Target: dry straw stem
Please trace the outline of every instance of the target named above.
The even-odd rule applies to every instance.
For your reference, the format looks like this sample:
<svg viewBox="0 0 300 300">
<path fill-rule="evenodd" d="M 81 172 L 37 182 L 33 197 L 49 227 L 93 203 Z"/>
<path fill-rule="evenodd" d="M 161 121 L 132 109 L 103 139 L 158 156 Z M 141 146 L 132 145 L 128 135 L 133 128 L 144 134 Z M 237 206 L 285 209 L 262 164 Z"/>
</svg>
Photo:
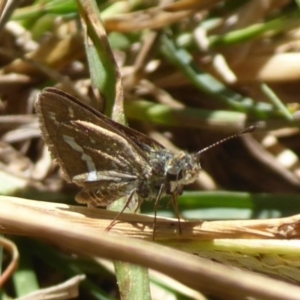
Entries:
<svg viewBox="0 0 300 300">
<path fill-rule="evenodd" d="M 126 32 L 139 31 L 145 29 L 158 29 L 163 28 L 179 21 L 192 15 L 197 11 L 199 11 L 202 9 L 208 9 L 213 6 L 221 0 L 206 0 L 204 1 L 188 0 L 187 0 L 169 4 L 160 6 L 120 15 L 116 16 L 111 16 L 104 19 L 105 26 L 107 31 Z"/>
<path fill-rule="evenodd" d="M 300 239 L 300 214 L 286 218 L 251 220 L 223 221 L 181 221 L 182 234 L 177 235 L 178 226 L 177 219 L 165 218 L 157 218 L 157 222 L 155 236 L 156 241 L 184 241 L 193 240 L 232 239 Z M 98 209 L 47 202 L 37 201 L 12 197 L 0 196 L 0 203 L 2 208 L 5 205 L 10 205 L 12 210 L 10 212 L 11 218 L 17 222 L 16 210 L 25 209 L 37 213 L 55 216 L 57 220 L 65 220 L 74 224 L 79 224 L 85 228 L 85 230 L 96 229 L 102 233 L 110 225 L 117 213 L 103 209 Z M 151 216 L 136 214 L 123 213 L 118 219 L 109 232 L 113 234 L 152 241 L 153 237 L 153 230 L 154 218 Z M 0 229 L 0 231 L 7 234 L 22 234 L 22 229 L 17 227 L 10 226 Z"/>
<path fill-rule="evenodd" d="M 10 278 L 12 274 L 17 268 L 19 260 L 19 253 L 17 248 L 15 244 L 9 240 L 3 237 L 0 237 L 0 246 L 7 250 L 10 254 L 11 256 L 11 260 L 9 264 L 6 268 L 5 271 L 3 271 L 0 277 L 0 287 L 3 287 L 4 283 Z"/>
<path fill-rule="evenodd" d="M 252 82 L 254 77 L 258 81 L 265 81 L 269 83 L 280 82 L 294 82 L 300 78 L 300 57 L 299 53 L 279 53 L 281 54 L 267 55 L 253 55 L 248 57 L 247 60 L 244 60 L 238 64 L 231 66 L 231 70 L 235 73 L 238 79 L 239 83 L 246 82 Z M 279 73 L 278 66 L 280 66 L 280 71 Z M 230 60 L 230 56 L 226 58 Z"/>
<path fill-rule="evenodd" d="M 36 300 L 45 299 L 50 300 L 61 299 L 59 300 L 67 299 L 71 299 L 75 298 L 79 296 L 79 284 L 85 279 L 85 275 L 78 275 L 62 283 L 52 286 L 48 288 L 41 289 L 37 291 L 32 292 L 24 296 L 17 299 L 18 300 Z"/>
<path fill-rule="evenodd" d="M 36 63 L 45 64 L 48 68 L 52 68 L 56 70 L 60 70 L 67 66 L 76 59 L 78 59 L 84 55 L 84 49 L 82 44 L 80 35 L 76 34 L 77 35 L 69 36 L 66 38 L 59 38 L 56 36 L 52 36 L 41 43 L 38 49 L 28 54 L 24 60 L 20 54 L 19 59 L 15 59 L 14 61 L 2 68 L 2 72 L 5 74 L 15 73 L 20 74 L 25 74 L 31 77 L 41 76 L 41 70 L 43 74 L 44 73 L 42 69 L 32 64 Z M 7 53 L 7 50 L 5 54 L 6 55 L 11 58 L 11 53 Z M 26 58 L 31 60 L 30 62 L 26 61 Z M 5 50 L 1 52 L 4 54 Z"/>
<path fill-rule="evenodd" d="M 104 210 L 70 206 L 61 204 L 37 202 L 19 198 L 1 196 L 0 226 L 2 232 L 28 236 L 45 240 L 65 250 L 70 252 L 116 260 L 126 261 L 154 269 L 168 275 L 194 289 L 199 290 L 228 299 L 242 299 L 246 296 L 258 297 L 260 299 L 298 299 L 300 291 L 298 287 L 248 272 L 234 269 L 167 247 L 145 241 L 126 238 L 124 233 L 138 236 L 137 232 L 149 239 L 152 234 L 152 226 L 153 218 L 145 216 L 135 216 L 135 221 L 127 225 L 127 230 L 122 229 L 123 222 L 117 223 L 108 235 L 102 231 L 116 214 Z M 245 221 L 247 231 L 240 227 L 245 222 L 240 222 L 238 228 L 233 230 L 233 222 L 227 222 L 226 230 L 231 234 L 243 233 L 245 230 L 244 236 L 264 236 L 268 238 L 274 236 L 295 238 L 297 234 L 297 226 L 300 216 L 275 220 Z M 162 232 L 166 231 L 165 236 L 173 239 L 182 239 L 188 236 L 196 238 L 195 234 L 191 235 L 185 226 L 190 222 L 183 222 L 183 236 L 176 235 L 177 224 L 173 220 L 159 219 L 157 226 L 157 238 L 162 238 Z M 200 227 L 206 224 L 209 236 L 212 232 L 221 231 L 220 222 L 213 222 L 215 226 L 209 230 L 208 222 L 198 223 L 200 232 Z M 132 219 L 133 215 L 123 214 L 121 219 L 127 220 Z M 202 236 L 198 232 L 198 237 Z"/>
</svg>

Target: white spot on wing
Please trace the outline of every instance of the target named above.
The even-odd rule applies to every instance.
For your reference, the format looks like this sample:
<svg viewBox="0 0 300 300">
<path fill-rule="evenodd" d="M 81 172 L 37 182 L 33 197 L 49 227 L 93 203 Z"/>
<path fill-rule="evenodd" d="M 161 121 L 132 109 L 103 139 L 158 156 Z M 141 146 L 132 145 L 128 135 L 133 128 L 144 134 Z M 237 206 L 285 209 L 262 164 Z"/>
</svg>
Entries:
<svg viewBox="0 0 300 300">
<path fill-rule="evenodd" d="M 72 107 L 68 107 L 68 111 L 71 118 L 74 118 L 74 111 Z"/>
<path fill-rule="evenodd" d="M 59 126 L 59 123 L 56 118 L 56 113 L 54 112 L 50 112 L 52 111 L 48 112 L 49 118 L 53 121 L 56 126 Z"/>
<path fill-rule="evenodd" d="M 98 179 L 98 178 L 95 165 L 91 157 L 85 153 L 82 147 L 78 144 L 76 142 L 74 138 L 66 135 L 63 135 L 63 139 L 66 143 L 70 145 L 72 149 L 78 152 L 82 153 L 81 159 L 86 162 L 88 170 L 87 180 L 90 181 L 97 181 Z"/>
<path fill-rule="evenodd" d="M 95 171 L 91 171 L 89 172 L 87 177 L 87 181 L 97 181 L 98 179 L 97 172 L 94 170 Z"/>
</svg>

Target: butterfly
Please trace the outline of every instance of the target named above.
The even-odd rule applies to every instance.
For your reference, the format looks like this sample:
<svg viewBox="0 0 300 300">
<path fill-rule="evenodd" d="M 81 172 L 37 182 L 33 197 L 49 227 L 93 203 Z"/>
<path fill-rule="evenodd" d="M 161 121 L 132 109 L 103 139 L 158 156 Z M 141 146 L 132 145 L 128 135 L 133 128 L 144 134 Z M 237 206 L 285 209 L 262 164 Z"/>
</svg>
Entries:
<svg viewBox="0 0 300 300">
<path fill-rule="evenodd" d="M 252 126 L 237 134 L 224 139 L 194 154 L 190 154 L 182 151 L 175 153 L 142 133 L 118 123 L 96 110 L 63 91 L 53 88 L 46 88 L 38 97 L 35 106 L 38 117 L 43 138 L 53 157 L 61 167 L 64 179 L 79 185 L 82 189 L 76 196 L 76 201 L 94 207 L 105 207 L 126 195 L 127 200 L 123 210 L 128 206 L 138 208 L 143 201 L 155 201 L 155 221 L 158 202 L 163 195 L 170 195 L 180 225 L 180 220 L 177 199 L 183 192 L 183 187 L 193 182 L 198 178 L 201 168 L 199 159 L 201 154 L 216 145 L 242 134 L 254 131 L 256 127 Z"/>
</svg>

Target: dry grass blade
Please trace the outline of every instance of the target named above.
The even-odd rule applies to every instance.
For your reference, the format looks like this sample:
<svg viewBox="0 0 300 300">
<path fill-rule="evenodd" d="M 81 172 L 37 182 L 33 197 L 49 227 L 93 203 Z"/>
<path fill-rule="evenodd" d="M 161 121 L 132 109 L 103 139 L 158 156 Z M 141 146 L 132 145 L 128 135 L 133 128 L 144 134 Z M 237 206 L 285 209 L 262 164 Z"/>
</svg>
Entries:
<svg viewBox="0 0 300 300">
<path fill-rule="evenodd" d="M 105 20 L 105 25 L 108 31 L 112 31 L 129 32 L 141 30 L 146 29 L 158 29 L 168 25 L 179 21 L 191 15 L 195 11 L 190 10 L 174 12 L 170 12 L 166 11 L 162 8 L 156 7 L 158 8 L 152 8 L 148 10 L 130 13 L 119 16 Z"/>
<path fill-rule="evenodd" d="M 286 218 L 261 220 L 231 221 L 191 222 L 182 222 L 182 235 L 177 235 L 177 220 L 171 219 L 157 218 L 156 242 L 178 249 L 227 264 L 241 267 L 256 271 L 274 275 L 293 281 L 300 282 L 300 269 L 294 258 L 300 255 L 299 245 L 300 233 L 299 227 L 300 221 L 300 215 Z M 28 208 L 45 215 L 49 210 L 60 220 L 67 220 L 73 224 L 80 224 L 87 231 L 93 228 L 103 232 L 115 217 L 116 213 L 104 210 L 90 209 L 59 204 L 30 201 L 23 201 L 23 199 L 2 197 L 0 202 L 10 203 L 19 207 Z M 111 228 L 110 233 L 129 237 L 152 241 L 153 217 L 141 215 L 123 214 L 118 222 Z M 17 227 L 10 226 L 1 230 L 5 233 L 16 234 L 23 234 Z M 116 251 L 120 251 L 119 246 Z"/>
<path fill-rule="evenodd" d="M 85 275 L 78 275 L 60 284 L 33 292 L 25 296 L 17 298 L 16 300 L 41 300 L 45 299 L 50 300 L 55 300 L 60 299 L 58 300 L 72 299 L 78 297 L 79 293 L 79 284 L 85 279 Z"/>
<path fill-rule="evenodd" d="M 29 207 L 17 205 L 14 201 L 3 201 L 1 207 L 1 213 L 0 217 L 2 226 L 2 230 L 12 231 L 13 230 L 21 234 L 43 239 L 68 251 L 88 255 L 93 255 L 116 260 L 122 260 L 148 267 L 154 269 L 171 276 L 192 288 L 223 297 L 228 297 L 231 299 L 244 299 L 245 295 L 262 299 L 297 299 L 300 292 L 299 288 L 295 286 L 243 271 L 225 267 L 195 256 L 149 242 L 134 240 L 113 234 L 101 234 L 99 229 L 86 228 L 83 224 L 77 223 L 70 219 L 63 219 L 49 213 L 49 208 L 44 212 Z M 15 219 L 10 218 L 13 210 Z M 10 200 L 6 196 L 1 200 Z M 227 289 L 229 285 L 233 289 Z M 272 289 L 267 288 L 271 285 Z M 80 214 L 76 213 L 75 217 Z"/>
<path fill-rule="evenodd" d="M 282 279 L 299 285 L 300 281 L 300 266 L 298 262 L 300 242 L 299 240 L 279 240 L 246 239 L 215 239 L 211 241 L 201 241 L 193 243 L 189 245 L 177 242 L 168 244 L 170 246 L 210 259 L 224 264 L 257 272 L 269 275 L 269 276 Z"/>
<path fill-rule="evenodd" d="M 288 239 L 300 239 L 300 214 L 286 218 L 232 221 L 182 221 L 182 235 L 177 235 L 177 219 L 161 218 L 157 218 L 157 231 L 155 237 L 156 241 L 176 241 L 207 240 L 227 238 L 232 239 Z M 10 203 L 17 206 L 34 210 L 45 214 L 48 210 L 52 211 L 56 215 L 58 219 L 67 219 L 71 222 L 79 223 L 86 227 L 86 231 L 89 228 L 94 228 L 104 231 L 118 213 L 101 209 L 95 209 L 78 206 L 72 206 L 50 202 L 32 201 L 26 199 L 0 196 L 0 203 Z M 143 215 L 126 213 L 119 216 L 118 221 L 111 229 L 110 233 L 147 240 L 152 240 L 153 221 L 153 217 Z M 13 234 L 21 233 L 17 229 L 13 231 L 9 231 L 1 229 L 2 232 Z M 12 210 L 11 215 L 15 212 Z"/>
<path fill-rule="evenodd" d="M 4 0 L 0 1 L 0 17 L 1 15 L 0 22 L 0 32 L 2 32 L 5 25 L 11 16 L 11 15 L 16 8 L 20 3 L 22 1 L 16 0 Z"/>
</svg>

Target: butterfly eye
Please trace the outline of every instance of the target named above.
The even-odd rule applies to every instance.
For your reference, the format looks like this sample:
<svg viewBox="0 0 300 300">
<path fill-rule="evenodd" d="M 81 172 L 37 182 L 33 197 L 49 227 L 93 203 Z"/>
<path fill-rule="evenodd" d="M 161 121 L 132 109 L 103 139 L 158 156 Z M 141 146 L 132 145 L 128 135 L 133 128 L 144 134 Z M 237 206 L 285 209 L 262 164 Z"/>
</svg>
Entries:
<svg viewBox="0 0 300 300">
<path fill-rule="evenodd" d="M 183 178 L 183 172 L 181 168 L 178 173 L 175 173 L 177 174 L 167 172 L 166 175 L 168 181 L 177 181 Z"/>
</svg>

